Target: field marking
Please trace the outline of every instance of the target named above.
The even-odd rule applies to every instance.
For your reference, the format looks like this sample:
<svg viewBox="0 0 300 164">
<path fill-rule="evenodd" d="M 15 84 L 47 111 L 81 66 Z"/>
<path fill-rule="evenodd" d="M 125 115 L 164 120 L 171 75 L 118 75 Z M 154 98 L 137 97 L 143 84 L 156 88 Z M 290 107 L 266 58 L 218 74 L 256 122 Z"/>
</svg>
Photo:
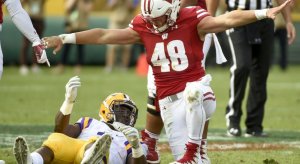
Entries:
<svg viewBox="0 0 300 164">
<path fill-rule="evenodd" d="M 262 143 L 247 143 L 239 141 L 240 142 L 233 142 L 236 138 L 221 136 L 216 133 L 212 134 L 214 135 L 209 135 L 208 150 L 211 151 L 216 151 L 237 150 L 278 150 L 282 149 L 295 148 L 300 149 L 300 141 L 284 141 L 280 142 Z M 51 132 L 44 132 L 40 134 L 1 134 L 0 132 L 0 146 L 1 148 L 6 147 L 12 147 L 15 139 L 17 136 L 21 136 L 25 137 L 29 145 L 36 146 L 40 146 L 43 141 L 47 138 L 50 133 Z M 161 135 L 159 142 L 159 147 L 160 151 L 166 151 L 166 152 L 170 151 L 169 144 L 168 146 L 166 135 Z"/>
<path fill-rule="evenodd" d="M 231 143 L 233 142 L 228 143 L 222 142 L 224 143 L 217 142 L 213 142 L 213 141 L 208 143 L 208 150 L 211 151 L 226 151 L 245 150 L 281 150 L 285 149 L 296 148 L 300 149 L 300 142 L 293 142 L 269 143 Z M 160 143 L 158 147 L 159 151 L 164 152 L 169 152 L 171 151 L 168 144 L 166 143 Z M 293 153 L 292 151 L 288 151 L 286 152 Z"/>
<path fill-rule="evenodd" d="M 25 137 L 29 145 L 33 145 L 40 144 L 47 138 L 50 133 L 43 133 L 39 135 L 33 134 L 1 134 L 0 132 L 0 147 L 12 147 L 14 143 L 15 139 L 17 136 L 21 136 Z"/>
<path fill-rule="evenodd" d="M 277 143 L 273 142 L 275 143 L 213 143 L 209 144 L 208 149 L 211 150 L 217 150 L 215 151 L 222 150 L 253 150 L 251 149 L 260 150 L 272 150 L 290 148 L 300 148 L 300 142 L 285 142 Z"/>
</svg>

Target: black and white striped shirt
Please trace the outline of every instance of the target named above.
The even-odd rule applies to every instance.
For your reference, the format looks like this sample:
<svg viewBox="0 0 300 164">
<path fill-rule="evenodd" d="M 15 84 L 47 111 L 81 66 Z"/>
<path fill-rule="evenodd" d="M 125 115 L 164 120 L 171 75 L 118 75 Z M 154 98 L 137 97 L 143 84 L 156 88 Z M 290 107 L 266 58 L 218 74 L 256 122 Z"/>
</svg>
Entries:
<svg viewBox="0 0 300 164">
<path fill-rule="evenodd" d="M 272 6 L 272 0 L 226 0 L 227 8 L 228 6 L 228 11 L 237 10 L 235 9 L 246 10 L 251 10 L 260 9 L 271 8 Z"/>
</svg>

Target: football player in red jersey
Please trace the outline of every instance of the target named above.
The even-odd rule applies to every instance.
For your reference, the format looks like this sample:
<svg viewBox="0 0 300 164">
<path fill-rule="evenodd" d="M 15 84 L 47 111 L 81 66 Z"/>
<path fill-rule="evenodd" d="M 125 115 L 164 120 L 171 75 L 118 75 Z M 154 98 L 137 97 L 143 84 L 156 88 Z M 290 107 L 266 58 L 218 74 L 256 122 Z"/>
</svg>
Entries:
<svg viewBox="0 0 300 164">
<path fill-rule="evenodd" d="M 47 63 L 49 67 L 51 65 L 50 64 L 47 58 L 46 51 L 44 50 L 44 46 L 42 45 L 39 37 L 36 31 L 33 26 L 30 18 L 25 10 L 23 9 L 19 0 L 0 0 L 1 5 L 0 10 L 0 32 L 2 31 L 3 15 L 2 7 L 3 3 L 6 6 L 7 10 L 10 15 L 13 22 L 26 38 L 32 42 L 32 45 L 36 55 L 38 63 Z M 2 50 L 0 44 L 0 78 L 1 80 L 3 69 L 3 55 Z"/>
<path fill-rule="evenodd" d="M 141 13 L 133 19 L 128 28 L 122 29 L 107 29 L 97 28 L 81 32 L 49 37 L 44 38 L 44 45 L 49 48 L 54 48 L 54 53 L 60 50 L 63 44 L 122 44 L 143 43 L 146 49 L 147 59 L 148 64 L 152 67 L 155 80 L 156 92 L 158 98 L 161 115 L 168 138 L 172 153 L 177 163 L 202 163 L 200 159 L 200 147 L 205 121 L 206 119 L 211 117 L 215 109 L 216 104 L 213 92 L 209 84 L 211 80 L 211 76 L 206 74 L 202 65 L 200 64 L 203 59 L 203 36 L 207 33 L 211 33 L 220 32 L 230 28 L 248 24 L 262 19 L 269 18 L 273 19 L 291 1 L 288 0 L 280 6 L 264 10 L 249 10 L 245 11 L 237 10 L 215 17 L 210 16 L 207 11 L 199 6 L 196 6 L 179 9 L 180 4 L 179 0 L 174 0 L 171 2 L 168 0 L 141 0 Z"/>
<path fill-rule="evenodd" d="M 154 83 L 153 71 L 150 66 L 148 70 L 147 84 L 148 94 L 147 107 L 146 122 L 145 129 L 141 131 L 141 135 L 143 142 L 148 145 L 148 150 L 147 159 L 148 163 L 160 163 L 160 158 L 159 151 L 157 148 L 157 143 L 161 132 L 163 128 L 163 123 L 158 105 L 158 101 L 156 95 L 156 87 Z M 214 16 L 218 6 L 220 0 L 180 0 L 180 7 L 183 8 L 189 6 L 199 6 L 204 9 L 208 9 L 209 14 Z M 201 159 L 204 164 L 210 164 L 210 160 L 207 154 L 207 136 L 209 120 L 208 118 L 205 123 L 204 131 L 203 132 L 200 150 Z M 206 41 L 208 42 L 203 44 L 207 44 L 208 47 L 210 47 L 211 41 Z"/>
</svg>

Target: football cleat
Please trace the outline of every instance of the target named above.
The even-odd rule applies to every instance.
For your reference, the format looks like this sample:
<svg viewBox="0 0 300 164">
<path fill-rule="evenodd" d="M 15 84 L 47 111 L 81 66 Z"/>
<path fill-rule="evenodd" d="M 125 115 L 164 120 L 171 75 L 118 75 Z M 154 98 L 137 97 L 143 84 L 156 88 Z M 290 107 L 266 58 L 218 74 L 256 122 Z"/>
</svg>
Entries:
<svg viewBox="0 0 300 164">
<path fill-rule="evenodd" d="M 203 164 L 211 164 L 211 162 L 208 156 L 207 151 L 207 142 L 206 140 L 202 140 L 201 143 L 200 149 L 200 153 L 201 159 Z"/>
<path fill-rule="evenodd" d="M 81 162 L 81 164 L 88 164 L 103 163 L 101 162 L 105 163 L 104 160 L 108 160 L 106 156 L 110 149 L 111 142 L 112 140 L 110 135 L 106 134 L 104 134 L 104 135 L 97 139 L 89 149 L 90 149 L 90 153 L 84 156 Z"/>
<path fill-rule="evenodd" d="M 176 161 L 171 163 L 172 164 L 198 164 L 198 160 L 199 161 L 201 157 L 200 156 L 200 147 L 199 145 L 194 143 L 188 142 L 186 145 L 186 151 L 182 158 Z"/>
<path fill-rule="evenodd" d="M 30 155 L 30 151 L 26 141 L 22 136 L 20 136 L 15 139 L 14 148 L 13 147 L 15 158 L 18 164 L 32 164 L 32 159 Z"/>
<path fill-rule="evenodd" d="M 241 129 L 239 128 L 232 128 L 234 127 L 230 128 L 227 130 L 227 136 L 230 137 L 240 137 L 241 135 Z"/>
<path fill-rule="evenodd" d="M 160 163 L 160 157 L 159 153 L 157 149 L 156 142 L 157 142 L 156 139 L 150 137 L 145 131 L 146 130 L 142 130 L 141 132 L 141 136 L 142 140 L 148 147 L 148 153 L 146 157 L 148 163 L 152 164 L 159 163 Z"/>
<path fill-rule="evenodd" d="M 254 137 L 268 137 L 268 134 L 264 132 L 250 132 L 252 133 L 246 132 L 244 136 L 247 138 Z"/>
</svg>

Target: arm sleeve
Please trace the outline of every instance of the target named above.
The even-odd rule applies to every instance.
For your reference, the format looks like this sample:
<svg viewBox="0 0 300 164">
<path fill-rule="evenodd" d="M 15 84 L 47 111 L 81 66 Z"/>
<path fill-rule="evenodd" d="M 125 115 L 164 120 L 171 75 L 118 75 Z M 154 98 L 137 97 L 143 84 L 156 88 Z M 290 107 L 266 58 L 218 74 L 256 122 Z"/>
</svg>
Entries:
<svg viewBox="0 0 300 164">
<path fill-rule="evenodd" d="M 13 22 L 22 34 L 29 40 L 33 43 L 34 42 L 40 42 L 40 39 L 36 31 L 33 26 L 30 18 L 26 11 L 23 8 L 19 0 L 6 0 L 4 4 L 5 4 Z"/>
</svg>

